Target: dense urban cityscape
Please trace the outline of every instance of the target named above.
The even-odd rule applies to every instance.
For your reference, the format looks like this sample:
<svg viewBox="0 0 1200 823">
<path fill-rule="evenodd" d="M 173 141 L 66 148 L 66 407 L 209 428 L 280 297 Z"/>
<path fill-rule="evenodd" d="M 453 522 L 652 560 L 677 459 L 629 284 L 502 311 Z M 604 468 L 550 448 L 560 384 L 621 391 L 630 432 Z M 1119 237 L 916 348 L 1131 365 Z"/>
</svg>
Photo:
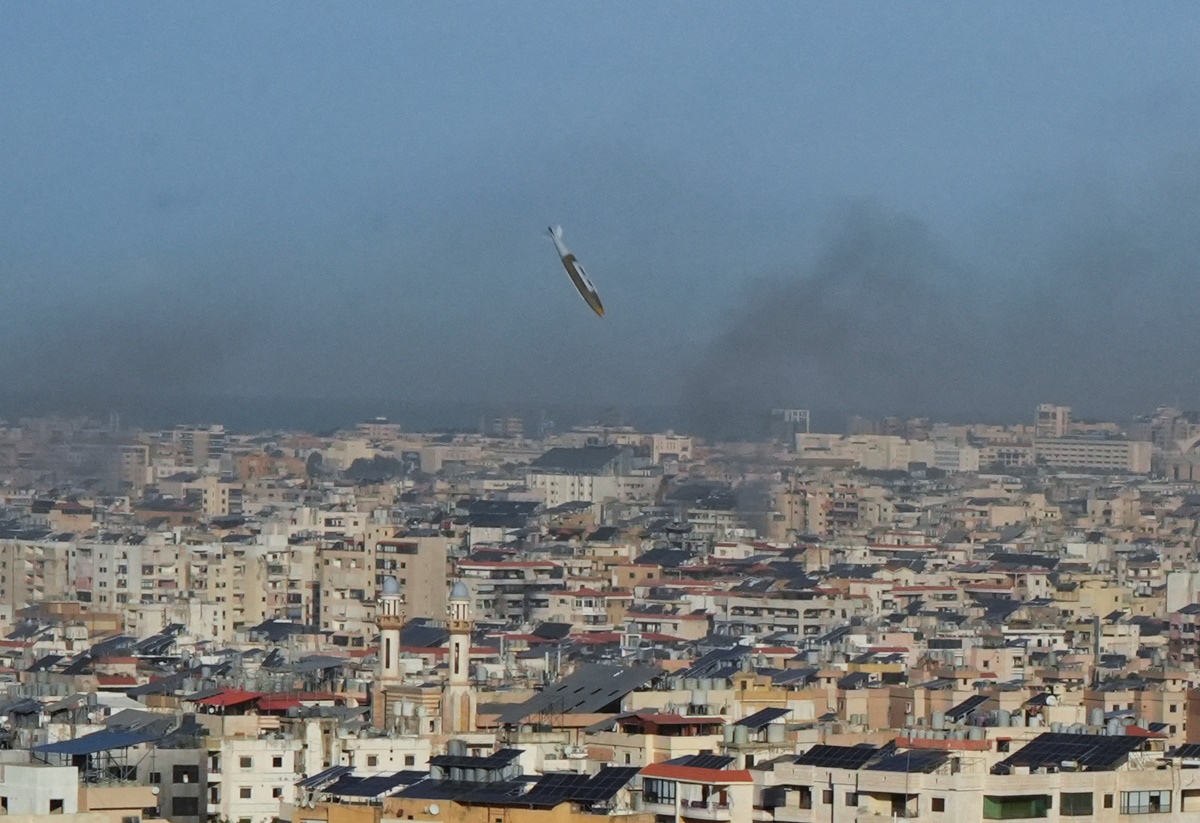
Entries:
<svg viewBox="0 0 1200 823">
<path fill-rule="evenodd" d="M 44 3 L 0 1 L 0 823 L 915 823 L 1200 823 L 1200 3 L 729 0 L 477 3 L 130 0 Z"/>
<path fill-rule="evenodd" d="M 120 420 L 33 418 L 0 426 L 0 675 L 6 683 L 0 799 L 9 816 L 63 815 L 82 821 L 168 820 L 172 822 L 585 821 L 605 814 L 637 823 L 677 821 L 975 820 L 1159 814 L 1168 821 L 1200 808 L 1200 565 L 1200 414 L 1164 407 L 1126 424 L 1079 421 L 1068 407 L 1040 404 L 1024 425 L 944 424 L 922 419 L 848 420 L 844 434 L 812 433 L 806 409 L 764 410 L 762 441 L 722 443 L 609 423 L 553 433 L 507 415 L 483 420 L 478 433 L 417 433 L 381 417 L 333 433 L 234 433 L 219 425 L 181 425 L 162 431 L 124 430 Z"/>
</svg>

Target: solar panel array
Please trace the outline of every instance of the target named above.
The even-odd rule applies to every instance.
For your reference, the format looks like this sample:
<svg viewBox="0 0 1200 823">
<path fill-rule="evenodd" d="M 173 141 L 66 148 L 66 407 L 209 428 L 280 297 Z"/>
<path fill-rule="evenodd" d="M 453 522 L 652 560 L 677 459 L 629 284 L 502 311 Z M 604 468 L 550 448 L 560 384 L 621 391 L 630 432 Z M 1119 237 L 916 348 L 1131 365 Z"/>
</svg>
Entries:
<svg viewBox="0 0 1200 823">
<path fill-rule="evenodd" d="M 310 788 L 331 783 L 343 776 L 351 773 L 353 769 L 349 766 L 333 766 L 306 778 L 298 782 L 296 785 L 301 788 Z"/>
<path fill-rule="evenodd" d="M 716 769 L 724 769 L 736 759 L 731 756 L 713 754 L 706 752 L 693 755 L 686 755 L 667 760 L 664 764 L 695 768 Z"/>
<path fill-rule="evenodd" d="M 798 765 L 806 765 L 829 768 L 839 768 L 856 770 L 862 767 L 878 754 L 878 749 L 868 746 L 850 746 L 816 745 L 811 749 L 797 757 L 794 762 Z"/>
<path fill-rule="evenodd" d="M 1145 741 L 1141 738 L 1125 736 L 1106 736 L 1062 733 L 1043 733 L 993 768 L 993 773 L 1003 773 L 1022 765 L 1030 768 L 1061 767 L 1063 763 L 1077 763 L 1080 770 L 1112 770 L 1122 763 L 1130 753 L 1142 746 Z"/>
<path fill-rule="evenodd" d="M 488 783 L 475 783 L 473 790 L 460 797 L 454 798 L 457 802 L 468 802 L 477 804 L 508 805 L 517 802 L 523 795 L 526 785 L 523 781 L 495 781 Z M 537 804 L 539 805 L 555 805 L 551 804 Z"/>
<path fill-rule="evenodd" d="M 570 799 L 577 802 L 588 804 L 594 804 L 608 801 L 630 782 L 641 770 L 637 767 L 607 767 L 602 769 L 588 781 L 587 785 L 573 795 Z"/>
<path fill-rule="evenodd" d="M 473 791 L 479 789 L 482 784 L 464 781 L 434 780 L 423 780 L 408 787 L 395 796 L 402 798 L 410 798 L 432 800 L 455 799 L 464 799 Z"/>
<path fill-rule="evenodd" d="M 1196 759 L 1200 758 L 1200 744 L 1186 744 L 1176 748 L 1168 753 L 1168 757 L 1186 759 Z"/>
<path fill-rule="evenodd" d="M 398 794 L 399 797 L 434 800 L 451 799 L 466 805 L 481 804 L 551 808 L 565 802 L 589 806 L 607 802 L 632 780 L 641 770 L 637 767 L 606 767 L 593 776 L 571 773 L 552 773 L 541 777 L 531 786 L 524 780 L 481 782 L 426 780 L 411 785 Z"/>
<path fill-rule="evenodd" d="M 770 723 L 785 716 L 790 713 L 790 709 L 784 708 L 765 708 L 738 721 L 735 725 L 744 726 L 750 729 L 758 730 L 766 726 Z"/>
<path fill-rule="evenodd" d="M 950 758 L 946 752 L 926 750 L 907 750 L 886 756 L 867 766 L 866 770 L 915 774 L 920 773 L 931 773 L 939 767 Z"/>
<path fill-rule="evenodd" d="M 488 770 L 502 768 L 518 757 L 522 753 L 520 749 L 505 748 L 485 756 L 443 755 L 430 758 L 430 764 L 441 767 L 483 769 Z"/>
<path fill-rule="evenodd" d="M 945 715 L 947 719 L 957 722 L 968 717 L 971 713 L 980 709 L 991 697 L 987 695 L 974 695 L 948 710 Z"/>
<path fill-rule="evenodd" d="M 544 805 L 553 806 L 572 798 L 586 787 L 590 779 L 590 775 L 573 773 L 551 773 L 539 779 L 521 799 L 528 802 Z"/>
<path fill-rule="evenodd" d="M 63 655 L 51 654 L 40 658 L 27 669 L 26 672 L 33 673 L 43 671 L 47 671 L 57 663 L 63 659 Z"/>
<path fill-rule="evenodd" d="M 412 784 L 425 776 L 424 772 L 402 771 L 391 774 L 362 777 L 343 775 L 333 784 L 324 789 L 325 793 L 332 795 L 373 798 L 395 791 L 398 787 Z"/>
<path fill-rule="evenodd" d="M 711 677 L 720 669 L 728 668 L 727 663 L 736 662 L 735 670 L 740 670 L 740 662 L 742 658 L 749 654 L 748 648 L 741 646 L 736 646 L 732 648 L 721 648 L 710 651 L 698 658 L 689 668 L 677 673 L 676 677 L 687 679 L 692 678 Z"/>
<path fill-rule="evenodd" d="M 541 692 L 523 703 L 506 709 L 499 714 L 499 722 L 503 724 L 519 723 L 527 717 L 545 712 L 554 713 L 599 713 L 660 673 L 659 669 L 651 667 L 619 667 L 594 664 L 581 667 L 565 679 L 549 686 Z"/>
<path fill-rule="evenodd" d="M 31 749 L 36 754 L 84 755 L 125 748 L 153 741 L 163 736 L 161 732 L 151 729 L 137 731 L 125 729 L 105 729 L 76 738 L 43 745 Z"/>
<path fill-rule="evenodd" d="M 723 769 L 733 762 L 734 758 L 730 756 L 711 754 L 696 754 L 686 765 L 694 768 L 717 769 Z"/>
</svg>

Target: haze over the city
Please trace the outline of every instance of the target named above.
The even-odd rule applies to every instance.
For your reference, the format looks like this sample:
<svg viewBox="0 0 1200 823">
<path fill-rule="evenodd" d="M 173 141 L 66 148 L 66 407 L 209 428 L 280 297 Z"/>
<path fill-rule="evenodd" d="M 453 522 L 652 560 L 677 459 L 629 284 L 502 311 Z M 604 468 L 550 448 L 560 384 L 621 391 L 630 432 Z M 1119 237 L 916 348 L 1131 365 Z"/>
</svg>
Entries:
<svg viewBox="0 0 1200 823">
<path fill-rule="evenodd" d="M 1033 402 L 1052 398 L 1100 414 L 1124 415 L 1159 402 L 1198 403 L 1200 135 L 1198 9 L 1190 4 L 761 4 L 508 4 L 501 6 L 259 4 L 239 6 L 11 4 L 0 10 L 0 73 L 5 79 L 0 127 L 0 280 L 8 297 L 0 340 L 6 414 L 203 401 L 214 420 L 244 405 L 371 398 L 452 408 L 459 403 L 665 405 L 696 429 L 719 431 L 742 409 L 781 405 L 880 413 L 1022 417 Z M 594 318 L 562 274 L 544 229 L 560 222 L 606 303 L 606 317 Z"/>
</svg>

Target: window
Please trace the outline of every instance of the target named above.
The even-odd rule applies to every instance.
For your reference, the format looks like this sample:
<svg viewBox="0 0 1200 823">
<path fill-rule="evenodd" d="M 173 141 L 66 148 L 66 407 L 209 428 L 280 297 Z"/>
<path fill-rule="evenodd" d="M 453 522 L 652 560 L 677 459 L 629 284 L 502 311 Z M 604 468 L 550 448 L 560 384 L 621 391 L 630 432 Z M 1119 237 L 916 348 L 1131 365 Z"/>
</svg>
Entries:
<svg viewBox="0 0 1200 823">
<path fill-rule="evenodd" d="M 1002 753 L 1010 752 L 1011 748 L 1011 740 L 1006 738 L 997 739 L 997 752 Z"/>
<path fill-rule="evenodd" d="M 239 788 L 239 797 L 242 799 L 251 799 L 252 795 L 252 787 L 248 786 L 244 786 Z"/>
<path fill-rule="evenodd" d="M 52 798 L 49 802 L 49 814 L 64 814 L 64 799 L 56 799 Z"/>
<path fill-rule="evenodd" d="M 367 757 L 367 767 L 374 767 L 378 765 L 378 756 L 372 755 Z"/>
<path fill-rule="evenodd" d="M 931 799 L 931 810 L 934 812 L 945 812 L 945 798 L 936 797 Z"/>
<path fill-rule="evenodd" d="M 832 805 L 834 799 L 833 795 L 833 791 L 827 789 L 822 791 L 822 803 L 826 805 Z"/>
<path fill-rule="evenodd" d="M 173 767 L 173 783 L 178 784 L 195 783 L 199 782 L 199 766 L 183 766 L 177 765 Z"/>
<path fill-rule="evenodd" d="M 858 807 L 858 795 L 854 792 L 847 792 L 845 796 L 845 805 L 848 807 Z"/>
<path fill-rule="evenodd" d="M 1091 816 L 1093 812 L 1093 795 L 1089 792 L 1065 792 L 1060 794 L 1060 816 Z"/>
<path fill-rule="evenodd" d="M 1113 802 L 1114 798 L 1112 794 L 1104 794 L 1103 805 L 1104 809 L 1109 809 L 1113 808 Z"/>
<path fill-rule="evenodd" d="M 195 797 L 177 797 L 172 798 L 171 810 L 172 816 L 194 817 L 199 815 L 199 798 Z"/>
<path fill-rule="evenodd" d="M 283 757 L 279 756 L 272 757 L 272 767 L 278 769 L 283 767 Z"/>
<path fill-rule="evenodd" d="M 405 755 L 404 760 L 404 766 L 411 766 L 415 765 L 415 755 Z"/>
<path fill-rule="evenodd" d="M 149 773 L 149 783 L 153 785 L 160 784 L 162 783 L 162 777 L 161 772 L 154 771 Z"/>
<path fill-rule="evenodd" d="M 985 795 L 983 801 L 983 818 L 989 820 L 1001 820 L 1031 818 L 1046 818 L 1051 805 L 1051 797 L 1047 795 L 999 796 L 991 796 Z"/>
<path fill-rule="evenodd" d="M 676 781 L 656 779 L 644 779 L 643 784 L 643 796 L 645 801 L 651 803 L 674 804 L 676 795 Z"/>
<path fill-rule="evenodd" d="M 248 770 L 252 768 L 252 757 L 240 757 L 240 768 L 244 770 Z"/>
<path fill-rule="evenodd" d="M 1171 812 L 1171 800 L 1172 794 L 1170 790 L 1121 792 L 1120 814 L 1146 814 L 1167 813 Z"/>
<path fill-rule="evenodd" d="M 272 790 L 272 798 L 281 798 L 283 793 L 282 787 L 273 787 Z"/>
</svg>

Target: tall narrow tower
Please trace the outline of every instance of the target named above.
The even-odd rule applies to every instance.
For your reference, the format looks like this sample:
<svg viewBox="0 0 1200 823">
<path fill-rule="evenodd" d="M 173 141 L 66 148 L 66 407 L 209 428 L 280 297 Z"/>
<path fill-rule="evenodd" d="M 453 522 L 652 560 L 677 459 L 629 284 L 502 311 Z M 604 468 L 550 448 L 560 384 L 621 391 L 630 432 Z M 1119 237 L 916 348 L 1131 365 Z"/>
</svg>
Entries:
<svg viewBox="0 0 1200 823">
<path fill-rule="evenodd" d="M 470 592 L 462 582 L 458 580 L 451 590 L 448 607 L 449 649 L 449 672 L 448 683 L 443 693 L 442 708 L 442 731 L 447 734 L 459 734 L 474 730 L 476 714 L 476 697 L 470 683 L 470 652 L 472 628 Z"/>
<path fill-rule="evenodd" d="M 394 687 L 402 681 L 402 672 L 400 663 L 401 628 L 403 623 L 404 599 L 396 579 L 392 577 L 386 577 L 378 597 L 376 618 L 380 634 L 379 662 L 374 693 L 373 708 L 374 725 L 378 728 L 387 728 L 391 725 L 388 710 L 392 702 L 388 695 L 390 687 Z"/>
</svg>

